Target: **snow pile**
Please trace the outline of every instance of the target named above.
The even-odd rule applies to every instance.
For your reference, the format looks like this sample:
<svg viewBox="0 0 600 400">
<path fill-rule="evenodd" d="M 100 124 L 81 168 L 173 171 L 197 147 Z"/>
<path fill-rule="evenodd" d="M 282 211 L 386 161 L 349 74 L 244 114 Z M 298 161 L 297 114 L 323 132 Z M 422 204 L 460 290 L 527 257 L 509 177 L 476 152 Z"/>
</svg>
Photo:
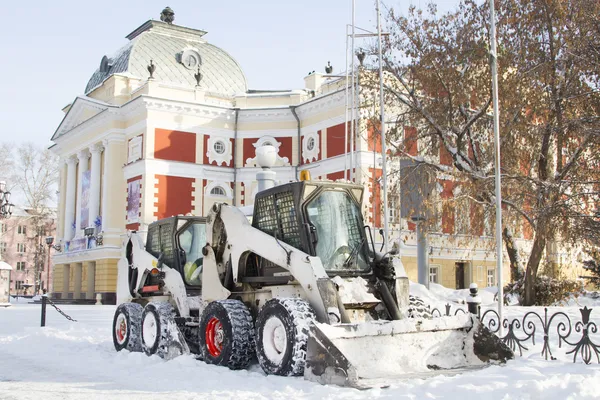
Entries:
<svg viewBox="0 0 600 400">
<path fill-rule="evenodd" d="M 596 291 L 584 291 L 582 295 L 576 296 L 571 295 L 566 301 L 560 302 L 563 304 L 554 304 L 557 305 L 573 306 L 582 307 L 586 306 L 589 308 L 596 307 L 600 310 L 600 292 Z"/>
<path fill-rule="evenodd" d="M 359 304 L 373 302 L 378 303 L 379 301 L 373 294 L 368 292 L 368 283 L 361 277 L 344 279 L 336 275 L 332 280 L 339 288 L 339 292 L 341 299 L 344 304 Z"/>
<path fill-rule="evenodd" d="M 489 400 L 512 399 L 536 399 L 559 400 L 597 397 L 600 392 L 600 364 L 585 365 L 579 360 L 574 364 L 571 356 L 564 356 L 567 349 L 559 350 L 557 334 L 550 337 L 552 349 L 558 361 L 545 361 L 541 355 L 542 338 L 523 356 L 502 366 L 495 366 L 454 376 L 436 376 L 425 379 L 419 378 L 395 379 L 389 388 L 360 391 L 354 389 L 318 385 L 299 378 L 266 376 L 256 364 L 248 370 L 233 371 L 198 361 L 193 355 L 181 356 L 167 362 L 155 356 L 148 357 L 142 353 L 114 352 L 111 329 L 115 306 L 85 306 L 61 305 L 61 309 L 79 322 L 70 322 L 49 307 L 46 328 L 40 328 L 40 305 L 17 304 L 12 307 L 0 310 L 0 361 L 0 399 L 33 400 L 42 398 L 46 400 L 72 399 L 103 400 L 233 399 L 248 400 L 281 399 L 350 399 L 354 400 L 375 399 L 482 399 Z M 510 307 L 505 310 L 509 317 L 516 317 L 530 311 L 535 311 L 543 315 L 543 308 Z M 578 321 L 580 315 L 578 306 L 559 308 Z M 598 324 L 600 312 L 595 310 L 590 317 Z M 365 347 L 362 352 L 378 356 Z M 379 354 L 383 367 L 385 354 Z M 600 342 L 595 334 L 595 343 Z"/>
<path fill-rule="evenodd" d="M 469 289 L 459 289 L 461 290 L 450 289 L 438 284 L 430 283 L 429 291 L 424 285 L 411 281 L 409 289 L 411 295 L 421 298 L 422 300 L 433 308 L 443 309 L 442 308 L 446 303 L 455 304 L 466 304 L 467 298 L 470 297 L 470 293 Z M 497 289 L 495 288 L 480 288 L 478 294 L 482 301 L 481 306 L 492 305 L 497 303 L 494 299 Z"/>
</svg>

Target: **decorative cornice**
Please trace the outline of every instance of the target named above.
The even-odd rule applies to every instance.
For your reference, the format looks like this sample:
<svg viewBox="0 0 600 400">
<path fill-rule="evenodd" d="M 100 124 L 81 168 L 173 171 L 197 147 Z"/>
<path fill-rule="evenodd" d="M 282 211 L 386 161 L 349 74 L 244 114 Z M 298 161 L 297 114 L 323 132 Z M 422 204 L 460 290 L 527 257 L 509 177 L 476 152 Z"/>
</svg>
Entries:
<svg viewBox="0 0 600 400">
<path fill-rule="evenodd" d="M 100 154 L 104 149 L 104 147 L 102 143 L 100 142 L 98 142 L 93 144 L 89 147 L 89 151 L 93 154 Z"/>
<path fill-rule="evenodd" d="M 80 162 L 84 162 L 88 160 L 90 156 L 90 151 L 89 153 L 88 149 L 83 149 L 77 153 L 77 158 L 78 158 Z"/>
</svg>

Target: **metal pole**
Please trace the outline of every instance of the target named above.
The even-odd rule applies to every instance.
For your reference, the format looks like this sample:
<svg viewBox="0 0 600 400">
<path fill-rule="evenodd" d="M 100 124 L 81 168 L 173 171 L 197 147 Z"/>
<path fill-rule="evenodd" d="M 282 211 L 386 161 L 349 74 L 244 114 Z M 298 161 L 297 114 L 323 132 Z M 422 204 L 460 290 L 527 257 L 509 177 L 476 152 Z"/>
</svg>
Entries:
<svg viewBox="0 0 600 400">
<path fill-rule="evenodd" d="M 351 108 L 350 151 L 350 180 L 354 182 L 354 171 L 353 169 L 355 161 L 354 160 L 354 145 L 355 123 L 355 66 L 354 62 L 355 40 L 355 0 L 352 0 L 352 13 L 351 46 L 351 69 L 352 77 L 351 82 L 352 85 Z"/>
<path fill-rule="evenodd" d="M 50 293 L 49 283 L 50 273 L 50 263 L 51 257 L 50 253 L 51 251 L 51 247 L 52 246 L 48 245 L 48 257 L 46 282 L 46 292 L 49 293 Z"/>
<path fill-rule="evenodd" d="M 502 324 L 503 318 L 503 309 L 502 260 L 502 219 L 501 202 L 500 153 L 499 120 L 498 89 L 497 66 L 496 33 L 494 0 L 490 0 L 490 22 L 491 60 L 492 85 L 493 93 L 493 122 L 495 150 L 495 186 L 496 208 L 496 257 L 498 289 L 498 311 L 500 322 L 499 326 L 501 337 L 503 333 L 503 328 Z"/>
<path fill-rule="evenodd" d="M 47 298 L 47 294 L 43 294 L 42 297 L 41 316 L 41 327 L 45 327 L 46 319 L 46 310 Z"/>
<path fill-rule="evenodd" d="M 360 66 L 357 66 L 356 77 L 356 91 L 355 95 L 356 117 L 354 137 L 354 146 L 358 148 L 358 141 L 360 129 L 360 75 Z M 355 182 L 358 182 L 358 176 L 357 178 L 360 163 L 358 154 L 353 146 L 352 151 L 354 155 L 354 164 L 353 166 L 355 174 Z"/>
<path fill-rule="evenodd" d="M 349 120 L 348 111 L 349 104 L 348 77 L 348 70 L 349 72 L 348 63 L 348 25 L 346 25 L 346 60 L 345 83 L 345 130 L 344 153 L 344 180 L 348 180 L 348 118 Z"/>
<path fill-rule="evenodd" d="M 382 169 L 383 191 L 384 213 L 384 235 L 385 244 L 384 253 L 388 252 L 389 235 L 388 220 L 387 187 L 387 178 L 386 165 L 387 161 L 386 150 L 386 136 L 385 129 L 384 106 L 383 75 L 382 43 L 380 8 L 380 1 L 376 0 L 377 14 L 378 43 L 379 61 L 380 94 L 381 137 L 382 145 Z"/>
</svg>

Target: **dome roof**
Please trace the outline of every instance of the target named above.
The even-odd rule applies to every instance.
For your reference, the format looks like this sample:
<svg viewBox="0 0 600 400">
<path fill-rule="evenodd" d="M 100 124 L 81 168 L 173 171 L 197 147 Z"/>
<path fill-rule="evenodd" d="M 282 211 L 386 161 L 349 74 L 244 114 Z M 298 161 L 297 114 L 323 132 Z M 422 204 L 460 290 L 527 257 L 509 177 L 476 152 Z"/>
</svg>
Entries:
<svg viewBox="0 0 600 400">
<path fill-rule="evenodd" d="M 85 94 L 90 92 L 110 76 L 117 73 L 127 74 L 144 80 L 149 77 L 148 66 L 151 60 L 155 67 L 153 78 L 158 81 L 179 85 L 195 87 L 197 83 L 195 76 L 198 70 L 193 61 L 187 66 L 183 64 L 184 59 L 189 60 L 191 56 L 199 62 L 202 78 L 200 82 L 200 88 L 209 92 L 227 96 L 247 92 L 247 84 L 246 79 L 238 63 L 225 51 L 206 42 L 202 37 L 206 32 L 174 25 L 159 21 L 150 20 L 126 37 L 131 41 L 119 50 L 111 58 L 104 56 L 99 67 L 94 73 L 86 85 Z"/>
</svg>

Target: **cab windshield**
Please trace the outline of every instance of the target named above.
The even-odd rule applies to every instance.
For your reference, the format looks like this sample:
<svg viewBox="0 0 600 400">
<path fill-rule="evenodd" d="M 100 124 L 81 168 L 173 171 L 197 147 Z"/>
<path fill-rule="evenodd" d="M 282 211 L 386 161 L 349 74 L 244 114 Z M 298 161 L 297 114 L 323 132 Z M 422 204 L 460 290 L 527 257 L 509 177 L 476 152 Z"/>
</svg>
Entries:
<svg viewBox="0 0 600 400">
<path fill-rule="evenodd" d="M 366 237 L 361 222 L 360 207 L 353 200 L 350 194 L 344 191 L 325 190 L 307 204 L 307 211 L 309 222 L 317 234 L 316 249 L 316 255 L 321 259 L 326 271 L 337 272 L 360 272 L 368 269 L 367 248 Z"/>
<path fill-rule="evenodd" d="M 179 232 L 178 237 L 180 247 L 185 253 L 184 276 L 185 281 L 187 285 L 197 286 L 201 285 L 203 258 L 202 249 L 206 244 L 206 226 L 204 223 L 196 222 L 189 225 Z"/>
</svg>

